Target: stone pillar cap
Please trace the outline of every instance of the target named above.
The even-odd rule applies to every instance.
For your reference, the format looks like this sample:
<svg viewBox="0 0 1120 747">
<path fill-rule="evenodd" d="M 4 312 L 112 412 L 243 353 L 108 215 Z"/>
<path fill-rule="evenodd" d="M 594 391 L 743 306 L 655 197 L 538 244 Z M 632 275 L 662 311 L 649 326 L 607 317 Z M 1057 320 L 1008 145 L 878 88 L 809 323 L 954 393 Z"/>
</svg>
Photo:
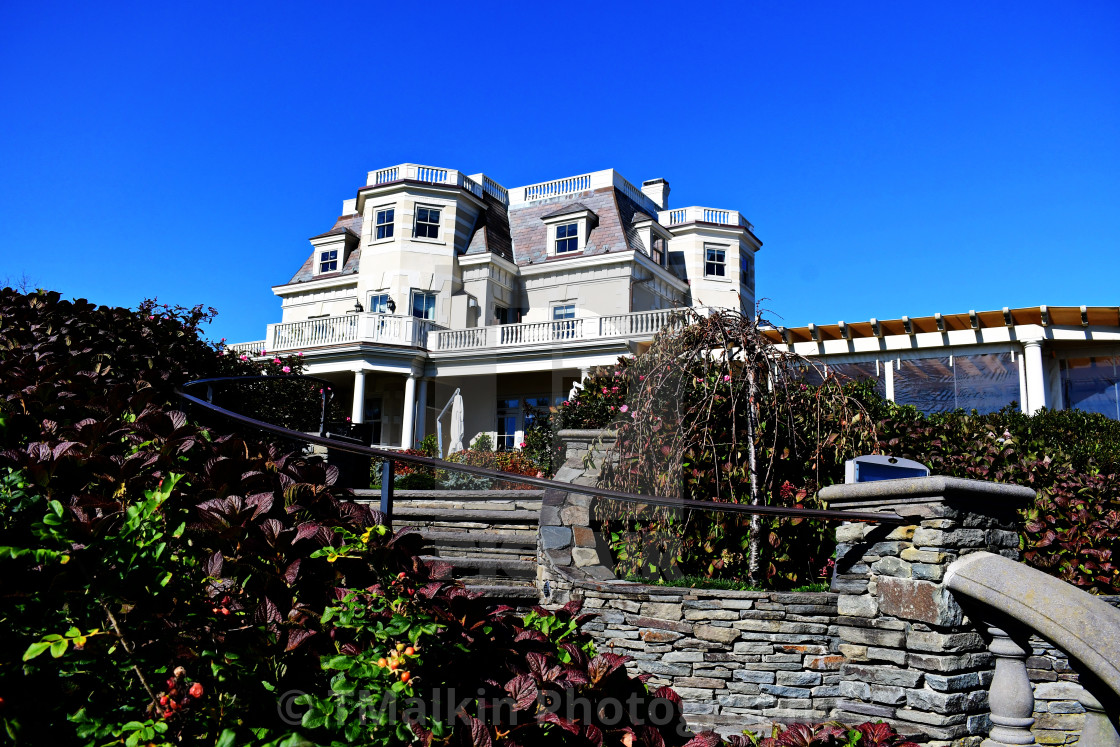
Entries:
<svg viewBox="0 0 1120 747">
<path fill-rule="evenodd" d="M 1006 508 L 1029 504 L 1036 492 L 1029 487 L 944 476 L 921 477 L 833 485 L 822 488 L 818 494 L 820 499 L 828 502 L 830 509 L 845 510 L 902 512 L 903 507 L 910 505 L 917 507 L 923 504 L 974 502 L 973 507 L 978 513 L 993 507 Z"/>
</svg>

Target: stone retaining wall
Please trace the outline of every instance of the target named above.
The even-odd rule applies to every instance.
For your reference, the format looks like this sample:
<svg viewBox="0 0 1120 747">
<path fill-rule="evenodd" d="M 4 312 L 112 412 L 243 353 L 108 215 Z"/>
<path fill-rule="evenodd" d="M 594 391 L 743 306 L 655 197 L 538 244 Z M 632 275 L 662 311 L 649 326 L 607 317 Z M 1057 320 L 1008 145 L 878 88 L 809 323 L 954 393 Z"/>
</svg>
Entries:
<svg viewBox="0 0 1120 747">
<path fill-rule="evenodd" d="M 545 604 L 558 605 L 574 598 L 583 599 L 586 611 L 601 613 L 588 627 L 601 649 L 631 655 L 630 672 L 652 674 L 651 684 L 669 684 L 683 697 L 690 725 L 729 734 L 775 722 L 841 720 L 852 722 L 882 719 L 931 746 L 976 747 L 991 726 L 986 707 L 994 660 L 987 647 L 985 628 L 971 620 L 942 582 L 947 565 L 964 553 L 982 550 L 1016 556 L 1015 505 L 1025 497 L 1021 488 L 970 482 L 970 486 L 950 485 L 944 495 L 922 495 L 902 508 L 912 518 L 907 527 L 854 523 L 837 526 L 838 562 L 831 593 L 734 592 L 650 586 L 615 580 L 607 545 L 590 523 L 590 496 L 549 490 L 543 501 L 538 581 Z M 1035 738 L 1039 744 L 1076 744 L 1084 718 L 1076 677 L 1064 654 L 1036 636 L 1027 668 L 1035 688 Z M 562 432 L 568 443 L 567 458 L 556 478 L 577 485 L 594 485 L 614 434 L 592 431 Z M 859 499 L 851 510 L 868 510 L 865 497 Z"/>
</svg>

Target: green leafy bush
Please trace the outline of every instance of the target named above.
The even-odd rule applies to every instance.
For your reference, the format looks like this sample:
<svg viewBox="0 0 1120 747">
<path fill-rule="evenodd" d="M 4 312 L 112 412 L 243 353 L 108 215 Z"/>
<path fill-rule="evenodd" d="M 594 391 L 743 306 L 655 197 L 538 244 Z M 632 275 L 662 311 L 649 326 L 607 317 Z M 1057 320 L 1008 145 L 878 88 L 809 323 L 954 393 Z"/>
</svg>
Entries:
<svg viewBox="0 0 1120 747">
<path fill-rule="evenodd" d="M 389 534 L 379 513 L 353 502 L 335 483 L 337 469 L 269 442 L 233 431 L 220 420 L 203 427 L 178 408 L 173 388 L 191 378 L 260 370 L 200 340 L 192 312 L 139 313 L 65 301 L 50 293 L 25 295 L 0 290 L 0 611 L 0 693 L 4 693 L 4 732 L 15 744 L 124 744 L 314 745 L 422 743 L 485 744 L 514 731 L 524 744 L 596 744 L 625 737 L 636 745 L 684 744 L 679 708 L 658 725 L 638 722 L 656 700 L 673 703 L 672 691 L 651 693 L 624 669 L 626 657 L 594 653 L 576 606 L 521 618 L 506 609 L 489 609 L 450 577 L 450 566 L 420 561 L 416 533 Z M 429 717 L 404 710 L 395 719 L 377 710 L 387 694 L 418 697 Z M 600 703 L 634 696 L 636 705 L 619 723 L 597 723 Z M 537 710 L 537 697 L 547 691 L 562 707 L 577 698 L 591 707 L 577 722 L 562 711 Z M 443 718 L 435 705 L 435 694 L 456 691 L 460 707 Z M 519 722 L 491 718 L 490 702 L 510 699 Z M 296 423 L 303 413 L 283 410 L 276 417 Z"/>
<path fill-rule="evenodd" d="M 882 453 L 914 459 L 930 466 L 932 473 L 1026 485 L 1038 491 L 1036 502 L 1022 513 L 1023 557 L 1030 564 L 1095 593 L 1120 594 L 1120 423 L 1096 414 L 1043 410 L 1030 417 L 1013 407 L 985 416 L 960 412 L 929 415 L 882 399 L 867 382 L 842 382 L 828 375 L 819 386 L 798 382 L 791 369 L 785 386 L 763 387 L 748 397 L 747 369 L 694 351 L 720 349 L 735 335 L 743 336 L 736 350 L 755 345 L 776 369 L 805 363 L 790 360 L 751 333 L 749 321 L 727 315 L 701 319 L 673 334 L 661 335 L 650 351 L 611 370 L 602 370 L 552 416 L 560 427 L 609 428 L 619 431 L 617 468 L 604 471 L 604 485 L 633 492 L 742 503 L 752 494 L 748 444 L 756 445 L 758 494 L 765 505 L 821 507 L 815 496 L 820 487 L 843 481 L 843 461 L 861 454 Z M 813 582 L 826 575 L 833 550 L 832 527 L 828 523 L 793 519 L 740 519 L 736 515 L 706 512 L 681 514 L 659 509 L 622 510 L 619 506 L 600 504 L 600 516 L 607 521 L 620 571 L 650 580 L 663 578 L 672 583 L 680 573 L 741 580 L 748 576 L 751 537 L 759 537 L 765 579 L 770 586 L 787 587 Z M 757 409 L 754 433 L 747 434 L 751 401 Z"/>
</svg>

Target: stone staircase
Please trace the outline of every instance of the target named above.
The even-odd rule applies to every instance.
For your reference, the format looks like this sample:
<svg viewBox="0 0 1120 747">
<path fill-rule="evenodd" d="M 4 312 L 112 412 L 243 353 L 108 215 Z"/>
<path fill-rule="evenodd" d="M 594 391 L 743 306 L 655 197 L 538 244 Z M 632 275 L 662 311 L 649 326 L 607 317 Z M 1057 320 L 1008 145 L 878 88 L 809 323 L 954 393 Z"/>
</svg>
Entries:
<svg viewBox="0 0 1120 747">
<path fill-rule="evenodd" d="M 449 562 L 454 568 L 454 575 L 473 591 L 481 592 L 486 598 L 515 606 L 534 605 L 539 597 L 535 581 L 537 573 L 537 539 L 543 490 L 395 490 L 392 522 L 394 528 L 413 527 L 424 540 L 424 558 Z M 361 502 L 380 503 L 379 490 L 353 490 Z"/>
</svg>

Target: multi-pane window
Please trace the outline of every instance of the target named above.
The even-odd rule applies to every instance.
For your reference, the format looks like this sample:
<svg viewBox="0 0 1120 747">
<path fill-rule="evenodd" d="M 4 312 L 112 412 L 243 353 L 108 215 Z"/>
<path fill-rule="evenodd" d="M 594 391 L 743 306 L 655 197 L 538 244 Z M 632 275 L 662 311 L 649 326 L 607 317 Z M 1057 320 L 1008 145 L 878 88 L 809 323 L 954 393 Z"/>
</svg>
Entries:
<svg viewBox="0 0 1120 747">
<path fill-rule="evenodd" d="M 552 307 L 553 330 L 553 339 L 570 339 L 575 337 L 576 333 L 575 304 L 567 303 L 569 304 L 557 304 Z"/>
<path fill-rule="evenodd" d="M 375 313 L 389 313 L 388 305 L 390 298 L 388 293 L 371 294 L 368 311 Z"/>
<path fill-rule="evenodd" d="M 655 234 L 652 240 L 651 257 L 658 265 L 664 266 L 665 262 L 665 256 L 666 242 L 664 238 Z"/>
<path fill-rule="evenodd" d="M 338 263 L 337 259 L 338 255 L 338 250 L 329 250 L 320 252 L 319 272 L 324 273 L 337 271 L 338 267 Z"/>
<path fill-rule="evenodd" d="M 420 238 L 438 238 L 439 223 L 441 210 L 437 208 L 422 208 L 417 208 L 415 232 L 415 237 Z"/>
<path fill-rule="evenodd" d="M 435 320 L 435 310 L 436 294 L 422 291 L 412 291 L 412 315 L 420 319 Z"/>
<path fill-rule="evenodd" d="M 753 257 L 749 256 L 747 252 L 741 252 L 740 257 L 740 282 L 741 284 L 753 287 L 754 283 L 754 264 Z"/>
<path fill-rule="evenodd" d="M 383 239 L 392 238 L 394 234 L 394 218 L 395 210 L 392 208 L 385 209 L 376 211 L 375 221 L 376 229 L 375 236 L 378 240 Z"/>
<path fill-rule="evenodd" d="M 720 277 L 726 276 L 726 249 L 722 247 L 709 246 L 705 246 L 705 269 L 704 274 L 709 277 L 713 276 Z"/>
<path fill-rule="evenodd" d="M 511 450 L 515 447 L 516 435 L 518 428 L 518 418 L 520 407 L 520 399 L 499 399 L 497 405 L 497 437 L 495 446 L 496 450 Z"/>
<path fill-rule="evenodd" d="M 569 253 L 578 251 L 578 223 L 556 225 L 555 253 L 560 254 Z"/>
</svg>

